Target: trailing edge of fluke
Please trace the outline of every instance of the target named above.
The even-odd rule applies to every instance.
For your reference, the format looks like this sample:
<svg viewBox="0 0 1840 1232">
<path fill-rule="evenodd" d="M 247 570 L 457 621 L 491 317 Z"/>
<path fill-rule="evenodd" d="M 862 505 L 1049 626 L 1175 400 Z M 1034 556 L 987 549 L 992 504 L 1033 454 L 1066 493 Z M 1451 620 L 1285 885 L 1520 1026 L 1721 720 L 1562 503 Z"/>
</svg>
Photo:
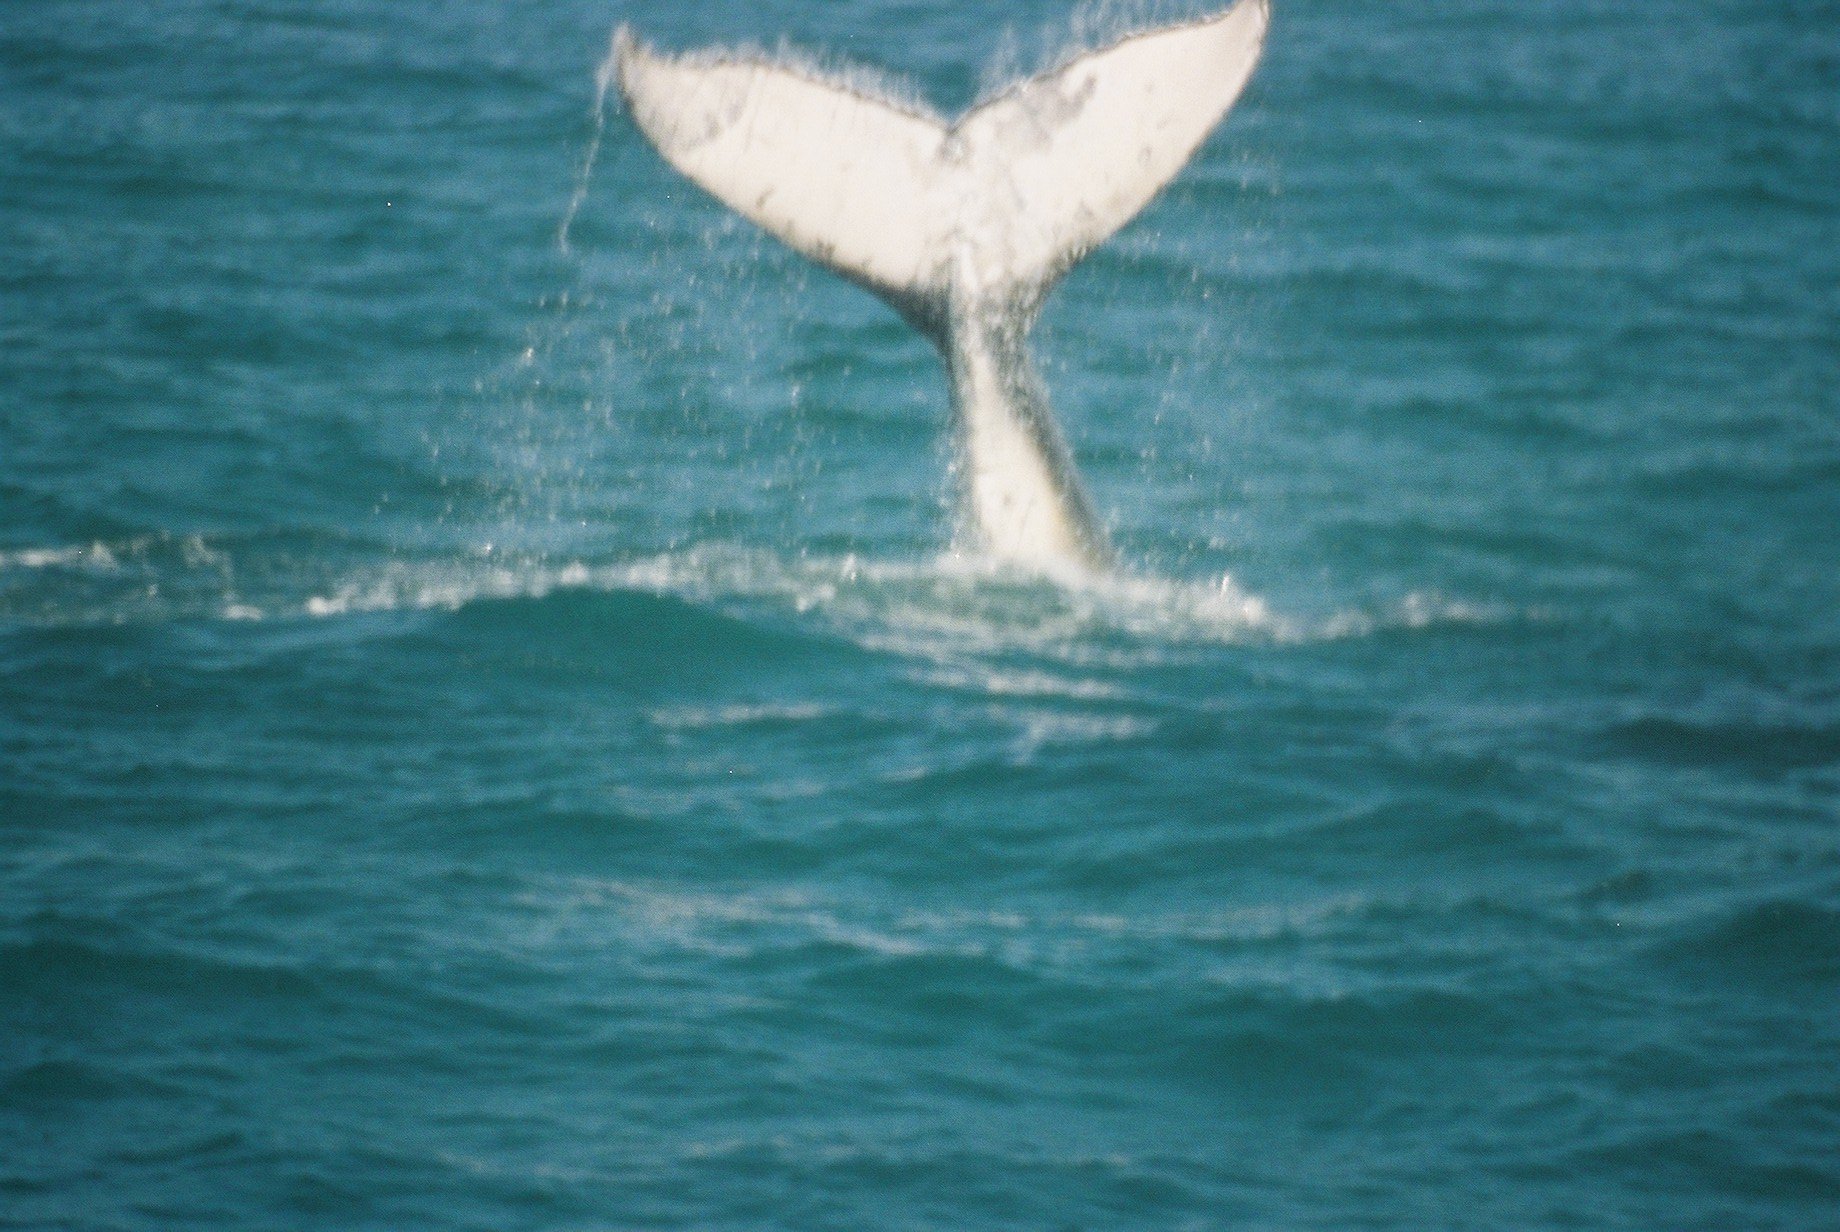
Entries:
<svg viewBox="0 0 1840 1232">
<path fill-rule="evenodd" d="M 1266 0 L 1244 0 L 1216 16 L 1135 33 L 1005 89 L 950 123 L 851 84 L 754 54 L 711 50 L 664 56 L 621 29 L 617 38 L 618 81 L 634 123 L 674 169 L 796 250 L 883 297 L 937 347 L 946 362 L 963 442 L 966 502 L 985 552 L 1036 570 L 1096 567 L 1108 560 L 1107 545 L 1027 354 L 1025 338 L 1044 296 L 1073 265 L 1145 207 L 1185 164 L 1238 98 L 1259 58 L 1270 12 Z"/>
</svg>

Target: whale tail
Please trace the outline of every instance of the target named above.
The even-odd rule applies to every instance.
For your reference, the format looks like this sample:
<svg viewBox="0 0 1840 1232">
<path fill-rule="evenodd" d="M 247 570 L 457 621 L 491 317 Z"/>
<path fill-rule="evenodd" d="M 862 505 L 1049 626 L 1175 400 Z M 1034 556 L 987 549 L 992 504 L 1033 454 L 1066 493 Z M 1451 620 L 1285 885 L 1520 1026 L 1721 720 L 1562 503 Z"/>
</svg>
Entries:
<svg viewBox="0 0 1840 1232">
<path fill-rule="evenodd" d="M 1104 544 L 1020 343 L 1043 296 L 1076 262 L 1140 211 L 1183 166 L 1239 95 L 1257 62 L 1268 20 L 1268 0 L 1241 0 L 1234 8 L 1205 19 L 1141 32 L 1009 87 L 950 124 L 924 110 L 820 73 L 751 55 L 718 51 L 661 56 L 621 30 L 617 50 L 620 87 L 635 123 L 673 168 L 793 248 L 879 295 L 936 344 L 947 360 L 968 448 L 972 503 L 987 546 L 1010 559 L 1095 561 Z"/>
</svg>

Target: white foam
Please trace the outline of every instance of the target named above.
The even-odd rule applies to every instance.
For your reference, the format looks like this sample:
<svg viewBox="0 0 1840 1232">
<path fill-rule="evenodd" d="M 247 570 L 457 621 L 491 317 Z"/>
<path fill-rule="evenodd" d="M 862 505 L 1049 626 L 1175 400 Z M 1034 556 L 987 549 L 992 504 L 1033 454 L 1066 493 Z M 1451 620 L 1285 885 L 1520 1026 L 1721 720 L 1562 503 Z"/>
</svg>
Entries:
<svg viewBox="0 0 1840 1232">
<path fill-rule="evenodd" d="M 1153 732 L 1157 725 L 1151 720 L 1133 716 L 1112 716 L 1047 712 L 1031 712 L 1019 716 L 1022 730 L 1012 752 L 1020 760 L 1029 760 L 1045 749 L 1058 746 L 1102 744 L 1141 738 Z"/>
<path fill-rule="evenodd" d="M 111 592 L 82 591 L 57 623 L 83 623 L 206 617 L 240 622 L 339 618 L 361 613 L 459 609 L 479 601 L 540 598 L 558 591 L 643 592 L 750 615 L 778 611 L 866 648 L 910 659 L 920 680 L 1012 698 L 1099 701 L 1118 696 L 1117 688 L 1088 669 L 1153 663 L 1185 647 L 1304 643 L 1366 637 L 1380 632 L 1549 619 L 1550 614 L 1419 590 L 1388 603 L 1311 616 L 1284 614 L 1227 575 L 1197 582 L 1129 573 L 1074 570 L 1050 580 L 962 550 L 931 558 L 874 560 L 854 553 L 796 554 L 715 542 L 624 560 L 556 559 L 481 547 L 445 557 L 391 560 L 333 575 L 318 561 L 241 560 L 237 547 L 195 536 L 20 548 L 0 552 L 0 570 L 17 570 L 10 601 L 63 583 L 29 579 L 29 571 L 76 569 L 114 581 Z M 1014 651 L 1037 657 L 1028 664 L 992 660 Z M 742 722 L 745 715 L 711 716 L 705 722 Z"/>
<path fill-rule="evenodd" d="M 1352 610 L 1336 614 L 1315 625 L 1310 640 L 1335 640 L 1367 636 L 1390 629 L 1416 630 L 1439 626 L 1485 626 L 1517 620 L 1539 621 L 1549 619 L 1551 614 L 1542 609 L 1517 610 L 1506 605 L 1471 602 L 1442 595 L 1436 592 L 1415 591 L 1378 610 Z"/>
<path fill-rule="evenodd" d="M 634 943 L 735 958 L 822 942 L 878 957 L 949 956 L 986 958 L 1022 968 L 1090 963 L 1096 950 L 1164 943 L 1209 947 L 1238 946 L 1302 936 L 1321 936 L 1349 921 L 1359 922 L 1376 904 L 1370 896 L 1348 895 L 1289 902 L 1253 902 L 1208 912 L 1123 911 L 1102 913 L 1033 910 L 1017 904 L 975 910 L 938 908 L 807 892 L 791 887 L 713 891 L 669 884 L 570 877 L 534 883 L 523 897 L 526 907 L 598 945 L 611 933 Z"/>
<path fill-rule="evenodd" d="M 737 704 L 707 707 L 677 707 L 654 710 L 646 716 L 654 725 L 668 729 L 691 730 L 781 722 L 802 722 L 825 717 L 835 712 L 833 708 L 813 703 L 762 703 L 758 704 Z"/>
<path fill-rule="evenodd" d="M 1104 683 L 1038 668 L 963 672 L 963 653 L 1011 649 L 1047 652 L 1073 665 L 1137 663 L 1143 651 L 1174 645 L 1289 643 L 1355 638 L 1391 628 L 1498 623 L 1529 616 L 1507 608 L 1417 591 L 1383 609 L 1344 611 L 1313 620 L 1280 614 L 1225 575 L 1201 583 L 1131 574 L 1083 574 L 1051 583 L 960 552 L 934 559 L 873 561 L 854 555 L 788 557 L 768 551 L 714 543 L 617 562 L 520 560 L 504 555 L 388 565 L 293 604 L 291 611 L 317 619 L 391 610 L 457 609 L 481 600 L 540 598 L 560 590 L 639 591 L 701 604 L 748 603 L 815 617 L 864 647 L 933 660 L 929 679 L 948 686 L 970 685 L 997 694 L 1097 699 L 1112 695 Z M 240 602 L 238 619 L 258 619 L 287 614 L 290 605 Z"/>
<path fill-rule="evenodd" d="M 82 566 L 100 570 L 111 570 L 117 568 L 119 564 L 115 549 L 100 540 L 88 544 L 74 545 L 31 547 L 0 551 L 0 569 L 38 569 Z"/>
</svg>

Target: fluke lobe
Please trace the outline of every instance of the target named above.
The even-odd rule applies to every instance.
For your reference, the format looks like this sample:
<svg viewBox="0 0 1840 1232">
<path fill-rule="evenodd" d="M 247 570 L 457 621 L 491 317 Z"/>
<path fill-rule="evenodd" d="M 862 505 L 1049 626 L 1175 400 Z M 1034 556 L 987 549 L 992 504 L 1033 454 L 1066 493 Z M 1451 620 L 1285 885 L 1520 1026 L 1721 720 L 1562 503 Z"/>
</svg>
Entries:
<svg viewBox="0 0 1840 1232">
<path fill-rule="evenodd" d="M 1036 571 L 1102 566 L 1109 552 L 1025 345 L 1046 292 L 1080 259 L 1135 215 L 1173 178 L 1238 98 L 1259 57 L 1269 17 L 1268 0 L 1242 0 L 1209 18 L 1139 32 L 1006 89 L 949 124 L 914 107 L 833 77 L 752 54 L 712 49 L 671 56 L 654 52 L 622 28 L 617 37 L 618 80 L 634 122 L 674 169 L 796 250 L 884 298 L 937 347 L 946 364 L 963 443 L 966 500 L 986 552 Z"/>
</svg>

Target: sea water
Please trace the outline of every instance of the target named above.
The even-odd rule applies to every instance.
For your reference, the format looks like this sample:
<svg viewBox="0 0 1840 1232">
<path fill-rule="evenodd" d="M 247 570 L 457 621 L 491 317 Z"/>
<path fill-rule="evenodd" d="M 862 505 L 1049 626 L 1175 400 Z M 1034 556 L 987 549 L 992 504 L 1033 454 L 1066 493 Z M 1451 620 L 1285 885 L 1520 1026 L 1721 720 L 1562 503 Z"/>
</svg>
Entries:
<svg viewBox="0 0 1840 1232">
<path fill-rule="evenodd" d="M 714 3 L 33 0 L 0 19 L 0 1220 L 19 1228 L 1806 1229 L 1840 1218 L 1840 5 L 1723 0 L 1277 4 L 1265 59 L 1245 98 L 1168 193 L 1057 290 L 1036 338 L 1048 388 L 1122 562 L 1115 575 L 1064 585 L 989 568 L 964 537 L 940 363 L 886 307 L 783 250 L 673 176 L 639 138 L 600 71 L 618 21 L 665 47 L 788 44 L 901 79 L 944 112 L 1137 20 L 1194 12 L 890 1 Z"/>
</svg>

